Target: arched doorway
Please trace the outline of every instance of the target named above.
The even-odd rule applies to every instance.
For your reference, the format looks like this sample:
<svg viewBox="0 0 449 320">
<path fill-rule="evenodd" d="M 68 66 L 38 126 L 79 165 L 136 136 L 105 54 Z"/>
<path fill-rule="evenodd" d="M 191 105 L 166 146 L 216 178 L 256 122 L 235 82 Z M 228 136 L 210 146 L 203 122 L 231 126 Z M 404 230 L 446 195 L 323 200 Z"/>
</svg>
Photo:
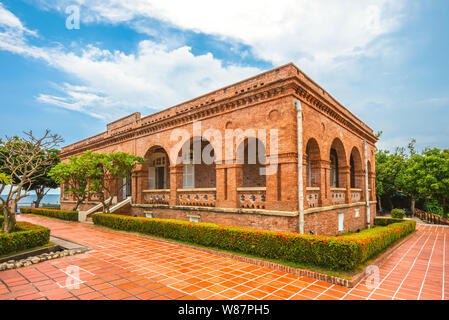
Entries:
<svg viewBox="0 0 449 320">
<path fill-rule="evenodd" d="M 195 137 L 195 138 L 188 140 L 181 149 L 179 154 L 182 158 L 183 178 L 182 184 L 183 189 L 216 188 L 216 176 L 215 153 L 212 144 L 206 139 L 199 137 Z"/>
<path fill-rule="evenodd" d="M 170 171 L 169 158 L 167 153 L 164 148 L 157 146 L 149 150 L 146 157 L 148 162 L 148 190 L 161 190 L 170 188 L 170 181 L 169 177 Z"/>
<path fill-rule="evenodd" d="M 242 187 L 266 187 L 266 176 L 263 169 L 266 164 L 266 150 L 264 145 L 261 141 L 256 138 L 247 138 L 238 146 L 237 151 L 237 164 L 242 164 Z"/>
</svg>

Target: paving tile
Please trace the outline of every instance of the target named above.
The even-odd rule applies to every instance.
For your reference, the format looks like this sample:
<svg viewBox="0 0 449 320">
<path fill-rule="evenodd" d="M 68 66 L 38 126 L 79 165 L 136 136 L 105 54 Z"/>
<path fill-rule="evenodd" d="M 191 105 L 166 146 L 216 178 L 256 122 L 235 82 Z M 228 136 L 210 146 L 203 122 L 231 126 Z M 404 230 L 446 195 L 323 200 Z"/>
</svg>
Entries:
<svg viewBox="0 0 449 320">
<path fill-rule="evenodd" d="M 261 267 L 168 243 L 124 233 L 114 232 L 80 223 L 70 223 L 62 221 L 32 216 L 20 215 L 18 219 L 44 225 L 51 229 L 53 235 L 91 247 L 94 251 L 79 255 L 47 261 L 21 269 L 0 272 L 0 300 L 13 299 L 144 299 L 178 299 L 182 300 L 215 299 L 233 299 L 244 300 L 265 299 L 296 300 L 315 299 L 319 300 L 338 299 L 374 300 L 387 299 L 449 299 L 449 279 L 448 268 L 443 269 L 443 255 L 449 263 L 449 246 L 444 246 L 444 239 L 448 236 L 449 228 L 419 225 L 416 233 L 411 236 L 379 266 L 380 282 L 375 284 L 375 288 L 367 287 L 363 281 L 355 288 L 351 289 L 308 278 Z M 59 287 L 66 285 L 67 275 L 64 271 L 69 266 L 80 266 L 80 288 L 71 290 Z"/>
</svg>

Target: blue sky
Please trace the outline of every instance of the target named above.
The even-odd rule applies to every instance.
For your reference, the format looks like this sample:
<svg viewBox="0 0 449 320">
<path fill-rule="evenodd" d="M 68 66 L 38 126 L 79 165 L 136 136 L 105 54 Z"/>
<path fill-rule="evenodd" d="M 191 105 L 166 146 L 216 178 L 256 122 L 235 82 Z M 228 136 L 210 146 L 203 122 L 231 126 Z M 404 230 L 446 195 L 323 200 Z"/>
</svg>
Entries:
<svg viewBox="0 0 449 320">
<path fill-rule="evenodd" d="M 27 128 L 40 133 L 45 127 L 62 135 L 68 144 L 104 131 L 106 123 L 137 110 L 146 115 L 286 63 L 293 62 L 377 132 L 384 131 L 378 147 L 390 149 L 398 145 L 406 145 L 411 138 L 417 139 L 419 148 L 430 146 L 449 148 L 449 58 L 449 2 L 445 0 L 349 0 L 333 1 L 329 0 L 225 1 L 194 0 L 190 1 L 48 0 L 0 0 L 0 80 L 1 136 L 18 134 Z M 80 29 L 66 29 L 67 7 L 75 4 L 80 10 Z"/>
</svg>

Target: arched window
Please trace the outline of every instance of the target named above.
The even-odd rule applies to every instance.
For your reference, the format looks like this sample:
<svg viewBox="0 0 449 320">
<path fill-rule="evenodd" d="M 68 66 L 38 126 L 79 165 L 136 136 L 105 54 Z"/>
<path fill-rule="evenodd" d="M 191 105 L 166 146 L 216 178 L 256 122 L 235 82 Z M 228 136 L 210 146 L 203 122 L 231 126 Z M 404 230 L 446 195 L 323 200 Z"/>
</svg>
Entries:
<svg viewBox="0 0 449 320">
<path fill-rule="evenodd" d="M 339 171 L 338 160 L 337 151 L 333 148 L 332 147 L 330 154 L 330 187 L 335 188 L 339 187 Z"/>
<path fill-rule="evenodd" d="M 317 141 L 312 137 L 308 142 L 306 148 L 306 153 L 304 157 L 306 165 L 306 187 L 321 187 L 320 182 L 320 174 L 319 161 L 321 160 L 320 151 Z"/>
<path fill-rule="evenodd" d="M 248 138 L 239 145 L 237 149 L 237 163 L 242 164 L 242 187 L 266 187 L 266 176 L 263 172 L 262 168 L 264 168 L 266 164 L 266 150 L 264 144 L 259 140 L 255 138 Z"/>
<path fill-rule="evenodd" d="M 216 188 L 216 176 L 215 153 L 212 145 L 208 140 L 201 137 L 196 137 L 186 142 L 182 149 L 180 150 L 180 154 L 183 158 L 183 189 L 200 188 Z"/>
<path fill-rule="evenodd" d="M 307 155 L 306 158 L 306 170 L 307 178 L 306 176 L 307 187 L 312 187 L 312 173 L 311 160 L 309 155 Z"/>
<path fill-rule="evenodd" d="M 350 161 L 350 187 L 352 188 L 356 188 L 356 179 L 355 170 L 354 159 L 352 155 L 351 154 Z"/>
<path fill-rule="evenodd" d="M 145 157 L 147 160 L 146 165 L 148 169 L 148 190 L 154 190 L 169 189 L 170 187 L 169 170 L 170 172 L 169 164 L 169 160 L 168 155 L 164 148 L 157 146 L 153 146 L 147 153 Z M 129 179 L 129 183 L 132 181 Z M 129 187 L 129 192 L 131 189 Z"/>
</svg>

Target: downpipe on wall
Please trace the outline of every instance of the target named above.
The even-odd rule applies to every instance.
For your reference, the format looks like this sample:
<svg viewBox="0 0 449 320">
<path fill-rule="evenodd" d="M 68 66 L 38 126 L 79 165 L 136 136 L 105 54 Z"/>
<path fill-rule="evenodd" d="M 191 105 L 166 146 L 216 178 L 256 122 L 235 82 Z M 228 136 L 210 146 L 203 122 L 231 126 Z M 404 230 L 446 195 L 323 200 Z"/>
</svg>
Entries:
<svg viewBox="0 0 449 320">
<path fill-rule="evenodd" d="M 297 116 L 297 144 L 298 166 L 298 202 L 299 224 L 299 233 L 304 235 L 304 196 L 303 173 L 303 133 L 302 110 L 300 100 L 296 99 L 294 100 Z"/>
</svg>

